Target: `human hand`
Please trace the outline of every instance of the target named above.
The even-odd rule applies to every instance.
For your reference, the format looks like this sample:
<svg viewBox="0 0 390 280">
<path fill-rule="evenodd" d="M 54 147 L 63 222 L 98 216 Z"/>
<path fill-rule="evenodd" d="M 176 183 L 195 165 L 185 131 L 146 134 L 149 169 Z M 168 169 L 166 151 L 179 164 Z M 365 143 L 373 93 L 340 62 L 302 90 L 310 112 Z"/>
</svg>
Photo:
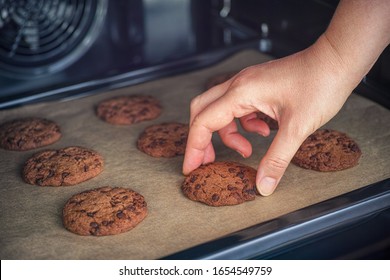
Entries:
<svg viewBox="0 0 390 280">
<path fill-rule="evenodd" d="M 358 82 L 359 77 L 350 77 L 345 66 L 324 37 L 320 38 L 314 45 L 307 49 L 291 56 L 246 68 L 227 81 L 210 89 L 192 100 L 191 105 L 190 128 L 183 166 L 183 173 L 187 174 L 201 165 L 215 160 L 215 153 L 211 140 L 212 132 L 218 132 L 225 145 L 237 151 L 244 157 L 249 157 L 252 153 L 252 147 L 249 141 L 239 133 L 235 120 L 237 118 L 244 130 L 266 136 L 271 132 L 265 121 L 256 118 L 256 112 L 261 111 L 279 122 L 279 129 L 268 150 L 262 159 L 258 168 L 256 182 L 259 193 L 265 196 L 273 193 L 291 160 L 302 143 L 308 136 L 332 118 L 340 109 Z"/>
</svg>

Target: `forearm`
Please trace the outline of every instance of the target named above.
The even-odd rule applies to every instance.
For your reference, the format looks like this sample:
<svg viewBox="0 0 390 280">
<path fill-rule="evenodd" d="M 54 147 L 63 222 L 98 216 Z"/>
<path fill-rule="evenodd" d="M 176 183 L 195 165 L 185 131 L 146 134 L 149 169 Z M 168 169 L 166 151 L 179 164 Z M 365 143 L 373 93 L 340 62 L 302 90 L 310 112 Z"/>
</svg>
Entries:
<svg viewBox="0 0 390 280">
<path fill-rule="evenodd" d="M 328 41 L 321 44 L 328 44 L 339 61 L 343 71 L 346 72 L 351 83 L 356 85 L 371 68 L 383 50 L 390 42 L 390 0 L 373 0 L 369 1 L 363 0 L 341 0 L 339 5 L 329 26 L 319 41 Z"/>
</svg>

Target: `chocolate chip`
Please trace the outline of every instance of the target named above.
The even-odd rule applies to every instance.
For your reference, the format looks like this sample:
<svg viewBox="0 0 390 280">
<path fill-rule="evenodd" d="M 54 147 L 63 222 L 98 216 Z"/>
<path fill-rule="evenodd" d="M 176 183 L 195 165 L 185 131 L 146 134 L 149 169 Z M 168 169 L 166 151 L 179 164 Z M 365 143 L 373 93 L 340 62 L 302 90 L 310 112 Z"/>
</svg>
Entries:
<svg viewBox="0 0 390 280">
<path fill-rule="evenodd" d="M 179 141 L 175 141 L 174 144 L 177 148 L 178 147 L 182 145 L 183 143 L 183 141 L 181 140 Z"/>
<path fill-rule="evenodd" d="M 50 178 L 54 176 L 55 172 L 51 169 L 49 171 L 49 175 L 48 173 L 47 178 Z"/>
<path fill-rule="evenodd" d="M 37 185 L 42 185 L 43 183 L 43 178 L 37 178 L 35 181 Z"/>
<path fill-rule="evenodd" d="M 17 146 L 20 147 L 21 147 L 26 143 L 25 140 L 21 139 L 20 138 L 17 142 Z"/>
<path fill-rule="evenodd" d="M 248 188 L 250 189 L 244 189 L 244 192 L 250 195 L 255 195 L 255 190 L 252 188 Z"/>
<path fill-rule="evenodd" d="M 125 217 L 125 215 L 122 211 L 118 211 L 116 215 L 119 219 L 121 219 Z"/>
<path fill-rule="evenodd" d="M 196 175 L 192 175 L 190 178 L 190 182 L 193 183 L 196 181 L 197 177 Z"/>
<path fill-rule="evenodd" d="M 213 194 L 212 197 L 213 202 L 214 201 L 218 201 L 220 198 L 218 194 Z"/>
<path fill-rule="evenodd" d="M 125 209 L 129 211 L 134 211 L 135 209 L 135 208 L 134 204 L 129 204 L 131 205 L 128 205 Z"/>
<path fill-rule="evenodd" d="M 237 173 L 236 176 L 237 176 L 242 179 L 244 178 L 244 173 L 241 171 Z"/>
<path fill-rule="evenodd" d="M 96 214 L 96 210 L 95 212 L 87 212 L 87 216 L 92 217 Z"/>
<path fill-rule="evenodd" d="M 95 222 L 91 222 L 90 225 L 90 226 L 94 228 L 98 228 L 99 226 L 99 224 Z"/>
<path fill-rule="evenodd" d="M 360 150 L 358 146 L 355 144 L 354 143 L 351 147 L 351 150 L 354 152 L 358 152 Z"/>
</svg>

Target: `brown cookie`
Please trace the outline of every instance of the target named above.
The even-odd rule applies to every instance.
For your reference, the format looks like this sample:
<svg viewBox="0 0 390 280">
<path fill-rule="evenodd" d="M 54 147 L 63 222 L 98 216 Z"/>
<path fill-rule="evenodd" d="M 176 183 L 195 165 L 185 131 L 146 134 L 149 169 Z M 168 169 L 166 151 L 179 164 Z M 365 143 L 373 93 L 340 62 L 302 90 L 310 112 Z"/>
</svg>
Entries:
<svg viewBox="0 0 390 280">
<path fill-rule="evenodd" d="M 153 157 L 173 157 L 179 155 L 183 155 L 185 151 L 189 128 L 187 124 L 177 123 L 173 122 L 171 123 L 165 123 L 153 125 L 148 127 L 144 131 L 140 136 L 137 142 L 138 149 L 149 155 Z"/>
<path fill-rule="evenodd" d="M 130 230 L 139 224 L 147 215 L 147 205 L 143 196 L 136 192 L 127 188 L 119 187 L 111 187 L 108 186 L 82 192 L 71 197 L 66 203 L 63 209 L 63 224 L 65 228 L 74 233 L 81 235 L 87 235 L 102 236 L 119 234 Z"/>
<path fill-rule="evenodd" d="M 69 147 L 57 150 L 51 150 L 43 151 L 34 155 L 26 161 L 23 171 L 23 178 L 27 183 L 40 186 L 68 186 L 77 184 L 90 179 L 96 176 L 103 171 L 103 158 L 96 152 L 92 150 L 80 147 Z"/>
<path fill-rule="evenodd" d="M 205 87 L 206 89 L 207 90 L 211 88 L 228 80 L 237 74 L 237 72 L 225 72 L 227 73 L 222 73 L 214 76 L 207 80 Z"/>
<path fill-rule="evenodd" d="M 303 168 L 321 171 L 338 171 L 356 166 L 361 155 L 361 150 L 355 141 L 350 138 L 344 133 L 338 131 L 326 129 L 318 130 L 309 136 L 300 147 L 292 160 L 293 163 Z"/>
<path fill-rule="evenodd" d="M 272 118 L 265 114 L 261 112 L 257 112 L 257 118 L 264 121 L 269 126 L 270 130 L 276 130 L 280 127 L 278 127 L 278 122 Z"/>
<path fill-rule="evenodd" d="M 109 123 L 119 125 L 129 125 L 157 118 L 161 114 L 162 108 L 158 100 L 151 96 L 141 95 L 132 95 L 128 96 L 120 96 L 104 100 L 98 104 L 97 108 L 96 113 L 101 119 Z"/>
<path fill-rule="evenodd" d="M 8 121 L 0 125 L 0 146 L 5 149 L 9 150 L 22 151 L 29 150 L 52 144 L 60 139 L 61 135 L 60 129 L 58 125 L 52 121 L 46 119 L 30 117 L 32 118 L 26 118 Z"/>
<path fill-rule="evenodd" d="M 257 193 L 255 180 L 257 171 L 251 167 L 235 162 L 213 162 L 199 167 L 188 175 L 184 181 L 181 187 L 184 194 L 190 199 L 195 201 L 199 201 L 211 206 L 219 206 L 234 205 L 255 199 Z"/>
</svg>

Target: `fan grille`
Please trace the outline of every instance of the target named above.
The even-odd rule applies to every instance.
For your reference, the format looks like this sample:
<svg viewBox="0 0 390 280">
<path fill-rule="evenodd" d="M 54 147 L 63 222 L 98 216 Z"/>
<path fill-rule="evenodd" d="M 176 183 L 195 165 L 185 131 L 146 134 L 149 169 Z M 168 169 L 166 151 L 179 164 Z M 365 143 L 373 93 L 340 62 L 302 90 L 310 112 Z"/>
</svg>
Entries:
<svg viewBox="0 0 390 280">
<path fill-rule="evenodd" d="M 68 64 L 77 57 L 76 50 L 80 53 L 81 49 L 86 49 L 83 43 L 91 41 L 88 37 L 97 35 L 91 33 L 92 29 L 96 33 L 96 26 L 97 22 L 101 22 L 104 1 L 80 0 L 0 0 L 0 67 L 13 72 L 29 72 L 40 73 L 58 69 Z"/>
</svg>

